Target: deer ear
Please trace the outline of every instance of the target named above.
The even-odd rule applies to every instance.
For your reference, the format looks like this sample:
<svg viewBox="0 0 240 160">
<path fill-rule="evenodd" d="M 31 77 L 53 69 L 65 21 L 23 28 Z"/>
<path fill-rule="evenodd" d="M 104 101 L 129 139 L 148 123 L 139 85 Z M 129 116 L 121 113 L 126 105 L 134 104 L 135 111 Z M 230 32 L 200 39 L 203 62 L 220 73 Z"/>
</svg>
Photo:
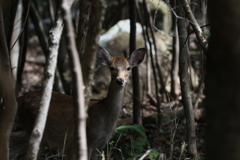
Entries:
<svg viewBox="0 0 240 160">
<path fill-rule="evenodd" d="M 132 67 L 139 65 L 144 59 L 146 51 L 146 49 L 145 48 L 141 48 L 136 50 L 131 54 L 130 61 L 130 63 Z"/>
<path fill-rule="evenodd" d="M 110 65 L 111 61 L 112 61 L 112 57 L 107 50 L 99 46 L 99 49 L 97 54 L 97 58 L 102 65 Z"/>
</svg>

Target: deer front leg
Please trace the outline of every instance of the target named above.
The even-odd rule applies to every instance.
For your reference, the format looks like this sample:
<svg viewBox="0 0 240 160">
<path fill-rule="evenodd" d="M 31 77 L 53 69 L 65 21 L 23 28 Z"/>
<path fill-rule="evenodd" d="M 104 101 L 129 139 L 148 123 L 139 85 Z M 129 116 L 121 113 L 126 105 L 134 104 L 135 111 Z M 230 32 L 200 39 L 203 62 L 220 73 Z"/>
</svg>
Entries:
<svg viewBox="0 0 240 160">
<path fill-rule="evenodd" d="M 102 159 L 102 155 L 101 155 L 103 148 L 107 142 L 107 138 L 103 137 L 105 138 L 102 138 L 95 143 L 96 144 L 92 146 L 94 147 L 89 147 L 89 152 L 88 150 L 89 154 L 89 158 L 90 156 L 89 160 L 100 160 Z"/>
</svg>

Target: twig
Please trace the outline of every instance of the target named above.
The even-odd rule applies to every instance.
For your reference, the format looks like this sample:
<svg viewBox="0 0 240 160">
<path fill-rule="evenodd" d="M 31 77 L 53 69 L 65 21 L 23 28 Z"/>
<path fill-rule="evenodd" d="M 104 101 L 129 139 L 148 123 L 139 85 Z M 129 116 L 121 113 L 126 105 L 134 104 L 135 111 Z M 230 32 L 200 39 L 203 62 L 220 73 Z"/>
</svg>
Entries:
<svg viewBox="0 0 240 160">
<path fill-rule="evenodd" d="M 181 150 L 179 158 L 179 160 L 181 160 L 182 155 L 184 151 L 187 146 L 187 143 L 183 141 L 181 145 Z"/>
<path fill-rule="evenodd" d="M 151 149 L 147 150 L 138 160 L 142 160 L 149 155 L 149 153 L 153 150 Z"/>
<path fill-rule="evenodd" d="M 194 31 L 193 29 L 192 32 L 191 30 L 187 37 L 185 41 L 183 46 L 181 48 L 185 47 L 186 44 L 191 34 L 195 32 Z M 210 24 L 205 24 L 207 25 L 200 26 L 200 28 L 204 28 L 205 27 L 210 26 Z"/>
<path fill-rule="evenodd" d="M 23 27 L 20 33 L 17 38 L 13 44 L 10 49 L 10 52 L 12 50 L 16 43 L 19 39 L 25 28 L 25 24 L 26 25 L 29 13 L 31 2 L 31 0 L 29 0 L 29 2 L 27 12 L 23 25 Z"/>
<path fill-rule="evenodd" d="M 170 4 L 169 1 L 170 0 L 164 0 L 169 7 L 174 16 L 178 19 L 181 19 L 186 21 L 190 23 L 195 23 L 185 18 L 178 15 L 177 14 L 174 10 L 175 9 L 179 7 L 180 7 L 182 6 L 177 6 L 173 8 Z M 154 23 L 153 27 L 159 32 L 165 35 L 167 34 L 164 33 L 155 26 L 155 23 L 156 15 L 158 11 L 158 8 L 155 12 L 154 20 L 153 25 Z M 159 7 L 159 4 L 158 5 Z"/>
<path fill-rule="evenodd" d="M 195 33 L 200 44 L 203 50 L 205 55 L 207 54 L 208 42 L 203 33 L 201 29 L 192 12 L 189 4 L 187 1 L 188 0 L 181 0 L 181 2 L 183 6 L 183 8 L 189 20 L 193 22 L 194 23 L 190 23 L 190 24 L 195 32 Z"/>
<path fill-rule="evenodd" d="M 118 138 L 113 148 L 114 150 L 114 147 L 115 149 L 117 145 L 122 136 L 123 132 L 122 132 Z M 112 153 L 113 155 L 113 150 L 112 151 L 111 149 L 109 154 L 107 154 L 107 160 L 110 160 Z M 108 151 L 108 150 L 107 149 L 107 151 Z"/>
</svg>

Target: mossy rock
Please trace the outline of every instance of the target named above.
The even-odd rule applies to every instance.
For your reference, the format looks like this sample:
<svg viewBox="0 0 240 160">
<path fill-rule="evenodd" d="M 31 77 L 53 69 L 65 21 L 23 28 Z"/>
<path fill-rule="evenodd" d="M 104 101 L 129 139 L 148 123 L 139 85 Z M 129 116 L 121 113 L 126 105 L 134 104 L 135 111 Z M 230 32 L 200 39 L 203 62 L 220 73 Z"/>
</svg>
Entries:
<svg viewBox="0 0 240 160">
<path fill-rule="evenodd" d="M 112 151 L 113 153 L 111 157 L 111 158 L 118 159 L 134 159 L 142 155 L 149 146 L 145 132 L 145 128 L 141 125 L 122 125 L 124 126 L 119 126 L 116 130 L 116 132 L 111 141 L 109 142 L 108 147 L 108 148 L 110 152 Z"/>
</svg>

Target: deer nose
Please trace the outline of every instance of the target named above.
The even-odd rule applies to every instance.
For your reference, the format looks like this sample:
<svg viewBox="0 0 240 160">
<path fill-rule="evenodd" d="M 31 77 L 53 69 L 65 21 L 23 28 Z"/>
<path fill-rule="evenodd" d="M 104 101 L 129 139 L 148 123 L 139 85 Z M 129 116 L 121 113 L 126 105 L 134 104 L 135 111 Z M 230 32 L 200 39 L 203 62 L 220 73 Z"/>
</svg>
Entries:
<svg viewBox="0 0 240 160">
<path fill-rule="evenodd" d="M 120 78 L 117 78 L 116 81 L 118 85 L 123 86 L 124 84 L 124 79 Z"/>
</svg>

